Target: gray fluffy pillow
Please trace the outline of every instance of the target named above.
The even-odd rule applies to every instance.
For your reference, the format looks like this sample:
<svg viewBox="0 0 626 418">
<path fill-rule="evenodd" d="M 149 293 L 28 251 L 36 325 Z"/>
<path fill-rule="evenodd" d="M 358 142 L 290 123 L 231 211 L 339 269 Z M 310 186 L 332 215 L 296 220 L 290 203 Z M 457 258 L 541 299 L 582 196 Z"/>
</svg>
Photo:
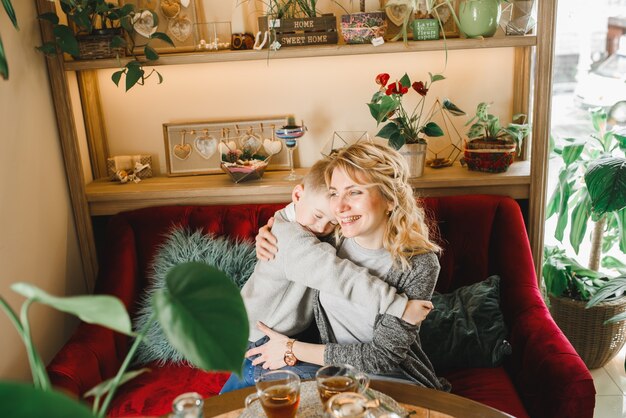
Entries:
<svg viewBox="0 0 626 418">
<path fill-rule="evenodd" d="M 241 289 L 253 271 L 256 263 L 255 247 L 253 243 L 242 241 L 234 241 L 224 237 L 217 237 L 210 235 L 205 235 L 200 231 L 192 232 L 180 227 L 174 227 L 170 232 L 165 242 L 157 251 L 150 276 L 151 281 L 139 302 L 138 313 L 134 320 L 134 327 L 137 331 L 143 328 L 153 312 L 151 302 L 153 293 L 164 286 L 166 276 L 170 269 L 183 262 L 193 261 L 202 262 L 215 267 L 225 273 Z M 138 348 L 134 360 L 136 365 L 141 365 L 154 361 L 162 365 L 168 362 L 179 363 L 186 363 L 185 358 L 170 344 L 156 320 L 149 328 L 146 338 Z"/>
</svg>

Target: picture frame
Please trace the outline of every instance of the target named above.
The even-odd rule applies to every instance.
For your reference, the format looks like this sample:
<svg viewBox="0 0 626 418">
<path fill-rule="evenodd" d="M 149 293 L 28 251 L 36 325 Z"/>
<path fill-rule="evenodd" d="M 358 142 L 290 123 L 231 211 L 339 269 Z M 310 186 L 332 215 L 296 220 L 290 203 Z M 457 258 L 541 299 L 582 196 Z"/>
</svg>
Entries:
<svg viewBox="0 0 626 418">
<path fill-rule="evenodd" d="M 196 25 L 198 21 L 198 16 L 204 16 L 202 0 L 187 0 L 184 2 L 169 0 L 120 0 L 120 3 L 127 4 L 133 4 L 136 10 L 141 10 L 148 9 L 154 11 L 158 19 L 157 31 L 167 34 L 173 41 L 174 47 L 159 39 L 155 39 L 151 40 L 150 45 L 160 54 L 165 53 L 186 52 L 195 51 L 197 43 Z M 148 42 L 148 38 L 134 32 L 135 52 L 139 54 L 143 54 L 143 46 Z M 187 2 L 187 6 L 183 5 Z"/>
<path fill-rule="evenodd" d="M 460 37 L 460 31 L 447 5 L 445 0 L 436 0 L 434 7 L 441 17 L 443 25 L 443 33 L 440 33 L 440 36 L 445 35 L 446 38 Z M 432 0 L 418 0 L 417 2 L 416 19 L 435 17 L 427 13 L 426 3 Z M 458 16 L 459 0 L 450 0 L 454 13 Z"/>
<path fill-rule="evenodd" d="M 281 141 L 274 137 L 274 130 L 286 124 L 287 115 L 239 120 L 218 120 L 172 123 L 163 123 L 163 129 L 167 176 L 184 176 L 214 174 L 222 174 L 220 143 L 233 141 L 237 142 L 251 132 L 259 136 L 264 140 Z M 287 150 L 283 144 L 279 152 L 272 155 L 266 171 L 289 170 Z"/>
</svg>

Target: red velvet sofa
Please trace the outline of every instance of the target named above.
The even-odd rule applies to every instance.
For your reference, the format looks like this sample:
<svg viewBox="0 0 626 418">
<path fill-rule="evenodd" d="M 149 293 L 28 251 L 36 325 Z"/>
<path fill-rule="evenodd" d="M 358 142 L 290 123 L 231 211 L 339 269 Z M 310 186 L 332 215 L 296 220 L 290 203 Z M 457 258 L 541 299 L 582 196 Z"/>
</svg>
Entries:
<svg viewBox="0 0 626 418">
<path fill-rule="evenodd" d="M 474 195 L 424 199 L 424 205 L 438 224 L 444 250 L 441 259 L 441 271 L 436 290 L 443 292 L 480 281 L 493 274 L 501 276 L 501 308 L 510 333 L 509 338 L 513 351 L 501 368 L 459 369 L 443 374 L 452 383 L 453 393 L 484 403 L 518 417 L 592 417 L 595 403 L 595 390 L 591 375 L 569 342 L 553 321 L 540 295 L 522 215 L 518 204 L 510 198 L 496 196 Z M 274 204 L 156 207 L 121 213 L 111 218 L 107 228 L 96 292 L 115 295 L 124 302 L 132 315 L 137 301 L 147 283 L 146 273 L 157 248 L 172 225 L 177 224 L 204 231 L 252 240 L 258 228 L 282 205 Z M 115 374 L 131 345 L 127 337 L 97 326 L 81 323 L 73 336 L 50 363 L 48 371 L 55 386 L 80 396 L 95 385 Z M 161 367 L 154 364 L 150 373 L 143 374 L 120 388 L 110 410 L 110 416 L 160 415 L 168 412 L 173 398 L 183 392 L 196 391 L 207 397 L 216 396 L 229 374 L 205 372 L 184 366 L 168 365 Z"/>
</svg>

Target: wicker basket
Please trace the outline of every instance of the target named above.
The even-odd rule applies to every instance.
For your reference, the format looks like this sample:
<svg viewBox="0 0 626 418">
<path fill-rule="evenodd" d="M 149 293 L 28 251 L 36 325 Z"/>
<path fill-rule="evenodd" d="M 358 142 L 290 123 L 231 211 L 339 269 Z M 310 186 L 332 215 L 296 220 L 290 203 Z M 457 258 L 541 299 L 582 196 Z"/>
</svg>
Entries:
<svg viewBox="0 0 626 418">
<path fill-rule="evenodd" d="M 603 302 L 589 309 L 585 309 L 586 302 L 579 301 L 564 297 L 555 297 L 550 295 L 550 310 L 555 321 L 570 341 L 589 369 L 601 368 L 618 353 L 626 341 L 626 321 L 604 325 L 604 321 L 626 310 L 626 296 L 612 301 Z"/>
<path fill-rule="evenodd" d="M 512 163 L 516 150 L 516 143 L 507 141 L 497 141 L 476 140 L 465 143 L 464 157 L 460 163 L 467 164 L 469 170 L 494 173 L 505 172 Z"/>
<path fill-rule="evenodd" d="M 117 29 L 104 29 L 102 30 L 97 30 L 88 35 L 83 35 L 77 36 L 77 38 L 79 49 L 79 55 L 75 58 L 84 60 L 95 59 L 115 58 L 117 56 L 121 57 L 125 56 L 125 52 L 124 48 L 111 48 L 110 44 L 114 36 L 121 36 L 121 30 Z"/>
</svg>

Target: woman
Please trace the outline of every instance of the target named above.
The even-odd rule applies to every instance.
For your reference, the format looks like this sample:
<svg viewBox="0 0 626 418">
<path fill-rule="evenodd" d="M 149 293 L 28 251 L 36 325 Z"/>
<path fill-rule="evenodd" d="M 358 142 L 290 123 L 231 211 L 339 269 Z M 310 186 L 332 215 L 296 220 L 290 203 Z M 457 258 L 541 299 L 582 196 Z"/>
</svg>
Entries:
<svg viewBox="0 0 626 418">
<path fill-rule="evenodd" d="M 412 299 L 430 300 L 440 270 L 436 253 L 440 248 L 430 240 L 423 210 L 417 206 L 408 179 L 406 163 L 400 154 L 388 147 L 370 143 L 358 143 L 338 152 L 327 168 L 326 179 L 329 186 L 331 208 L 341 227 L 337 248 L 339 257 L 347 258 L 371 271 Z M 430 362 L 421 347 L 418 331 L 419 325 L 413 325 L 385 314 L 381 315 L 370 308 L 358 306 L 324 293 L 319 293 L 314 306 L 316 321 L 324 344 L 312 344 L 292 340 L 260 324 L 259 328 L 271 339 L 267 343 L 246 352 L 247 357 L 255 357 L 252 363 L 268 369 L 282 368 L 294 355 L 298 360 L 321 365 L 348 363 L 367 373 L 405 378 L 426 387 L 449 391 L 450 383 L 437 377 Z"/>
</svg>

